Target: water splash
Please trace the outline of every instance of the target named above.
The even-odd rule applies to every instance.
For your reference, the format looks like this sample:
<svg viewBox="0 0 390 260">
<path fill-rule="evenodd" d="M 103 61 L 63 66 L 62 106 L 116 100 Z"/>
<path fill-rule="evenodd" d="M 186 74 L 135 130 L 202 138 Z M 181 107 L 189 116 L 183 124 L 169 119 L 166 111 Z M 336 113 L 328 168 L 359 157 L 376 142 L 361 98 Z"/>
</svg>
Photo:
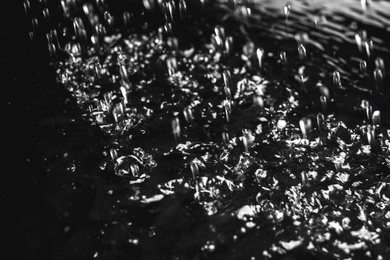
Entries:
<svg viewBox="0 0 390 260">
<path fill-rule="evenodd" d="M 389 52 L 386 46 L 361 25 L 339 26 L 337 19 L 358 18 L 356 7 L 349 2 L 338 11 L 346 16 L 331 16 L 338 4 L 334 1 L 316 4 L 297 1 L 282 4 L 271 1 L 218 1 L 213 5 L 208 1 L 196 1 L 203 13 L 210 6 L 218 18 L 210 23 L 190 18 L 199 15 L 189 8 L 195 4 L 189 1 L 141 1 L 145 10 L 141 15 L 125 11 L 118 17 L 102 0 L 79 6 L 79 2 L 62 0 L 60 4 L 65 19 L 69 22 L 68 39 L 52 28 L 46 35 L 48 50 L 58 74 L 58 82 L 68 90 L 90 124 L 98 126 L 109 140 L 105 155 L 109 160 L 101 162 L 101 170 L 113 172 L 118 179 L 127 181 L 123 188 L 129 199 L 120 198 L 112 205 L 138 209 L 143 217 L 152 214 L 158 228 L 153 229 L 153 238 L 165 236 L 165 226 L 176 228 L 164 215 L 165 209 L 191 227 L 194 212 L 208 223 L 199 229 L 201 234 L 196 248 L 201 248 L 197 256 L 210 256 L 223 248 L 239 248 L 236 242 L 248 236 L 251 241 L 263 241 L 267 236 L 277 237 L 274 241 L 254 243 L 258 257 L 268 258 L 297 249 L 341 259 L 364 248 L 377 257 L 387 252 L 377 253 L 375 249 L 389 224 L 389 192 L 388 177 L 390 145 L 386 103 L 387 99 L 385 58 L 378 53 Z M 146 244 L 143 229 L 122 228 L 130 235 L 125 239 L 132 247 Z M 31 1 L 25 1 L 23 7 L 32 24 L 31 36 L 38 36 L 40 22 L 32 15 Z M 361 2 L 365 17 L 383 4 Z M 55 18 L 49 9 L 43 7 L 42 14 L 46 22 Z M 160 17 L 160 22 L 144 21 L 148 12 Z M 185 38 L 187 28 L 194 35 L 190 44 Z M 117 215 L 123 218 L 138 218 L 122 212 Z M 117 31 L 121 19 L 127 30 Z M 362 23 L 373 24 L 366 18 L 361 18 Z M 350 61 L 359 61 L 355 69 Z M 372 94 L 369 99 L 365 96 L 367 92 Z M 81 7 L 83 12 L 73 12 Z M 352 5 L 352 11 L 345 11 Z"/>
</svg>

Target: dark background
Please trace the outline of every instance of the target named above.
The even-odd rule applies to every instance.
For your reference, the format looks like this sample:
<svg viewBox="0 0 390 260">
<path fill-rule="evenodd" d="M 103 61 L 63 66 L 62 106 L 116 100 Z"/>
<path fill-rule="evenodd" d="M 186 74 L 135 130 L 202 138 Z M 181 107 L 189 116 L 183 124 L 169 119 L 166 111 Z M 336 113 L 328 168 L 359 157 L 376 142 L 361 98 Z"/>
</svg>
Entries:
<svg viewBox="0 0 390 260">
<path fill-rule="evenodd" d="M 0 74 L 3 108 L 1 116 L 3 120 L 2 124 L 3 134 L 3 163 L 1 187 L 1 198 L 2 214 L 5 219 L 2 223 L 6 232 L 3 235 L 4 247 L 9 254 L 8 259 L 33 259 L 31 251 L 40 252 L 39 256 L 44 256 L 45 248 L 50 242 L 48 236 L 54 219 L 50 208 L 45 201 L 34 176 L 41 174 L 42 155 L 40 145 L 43 139 L 53 131 L 45 119 L 57 113 L 61 104 L 59 89 L 55 83 L 54 72 L 50 66 L 45 44 L 41 38 L 32 43 L 28 34 L 31 29 L 31 24 L 24 12 L 22 0 L 3 2 L 1 21 L 1 50 L 0 61 L 2 65 Z"/>
</svg>

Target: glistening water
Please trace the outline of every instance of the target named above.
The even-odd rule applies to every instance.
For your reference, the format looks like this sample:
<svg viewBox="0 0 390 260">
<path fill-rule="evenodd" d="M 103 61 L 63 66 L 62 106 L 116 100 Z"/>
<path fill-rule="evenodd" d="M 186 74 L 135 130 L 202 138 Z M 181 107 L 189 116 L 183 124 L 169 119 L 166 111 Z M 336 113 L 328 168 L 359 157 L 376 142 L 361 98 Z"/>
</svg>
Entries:
<svg viewBox="0 0 390 260">
<path fill-rule="evenodd" d="M 44 42 L 59 86 L 65 90 L 61 99 L 66 108 L 48 122 L 56 129 L 49 138 L 41 140 L 42 172 L 35 177 L 54 213 L 46 254 L 53 259 L 287 259 L 390 259 L 390 88 L 389 83 L 390 3 L 386 1 L 339 1 L 193 0 L 148 0 L 117 3 L 102 0 L 90 1 L 67 0 L 55 1 L 24 0 L 23 7 L 31 27 L 30 40 Z M 32 246 L 31 255 L 39 257 Z"/>
</svg>

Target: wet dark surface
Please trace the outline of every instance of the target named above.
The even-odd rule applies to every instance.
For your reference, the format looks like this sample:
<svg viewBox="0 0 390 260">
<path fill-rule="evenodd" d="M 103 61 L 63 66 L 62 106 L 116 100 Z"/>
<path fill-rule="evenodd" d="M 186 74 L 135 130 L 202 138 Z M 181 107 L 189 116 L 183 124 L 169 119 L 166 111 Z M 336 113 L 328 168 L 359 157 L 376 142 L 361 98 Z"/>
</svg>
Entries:
<svg viewBox="0 0 390 260">
<path fill-rule="evenodd" d="M 45 40 L 39 32 L 33 44 L 28 38 L 29 26 L 15 21 L 27 21 L 21 3 L 15 7 L 15 16 L 6 21 L 11 24 L 1 33 L 9 40 L 3 60 L 8 64 L 1 76 L 7 91 L 5 149 L 6 153 L 2 194 L 6 227 L 10 227 L 9 246 L 15 259 L 128 259 L 234 259 L 267 258 L 266 251 L 276 259 L 297 259 L 308 256 L 312 259 L 340 259 L 336 254 L 346 257 L 350 254 L 332 241 L 339 240 L 351 244 L 364 244 L 363 248 L 351 249 L 353 259 L 377 259 L 389 257 L 390 236 L 386 212 L 390 210 L 389 201 L 373 196 L 372 204 L 370 189 L 375 192 L 384 184 L 379 194 L 389 195 L 389 166 L 384 163 L 389 154 L 374 145 L 371 154 L 349 156 L 348 162 L 354 170 L 345 169 L 351 179 L 347 183 L 328 178 L 325 182 L 308 179 L 306 188 L 300 188 L 301 172 L 307 169 L 313 155 L 319 153 L 324 170 L 318 170 L 319 174 L 326 175 L 325 170 L 334 171 L 335 165 L 325 157 L 330 154 L 338 154 L 336 137 L 347 143 L 351 142 L 349 134 L 340 128 L 334 138 L 326 141 L 326 148 L 316 147 L 306 152 L 277 141 L 266 144 L 263 140 L 271 139 L 272 124 L 264 124 L 264 134 L 258 136 L 248 158 L 262 158 L 245 170 L 247 178 L 242 178 L 230 173 L 223 175 L 237 185 L 243 185 L 244 189 L 228 189 L 220 184 L 222 197 L 196 199 L 196 188 L 178 184 L 172 189 L 173 193 L 156 202 L 144 202 L 161 192 L 157 186 L 181 178 L 192 186 L 190 161 L 204 155 L 204 149 L 192 148 L 189 158 L 179 150 L 170 150 L 177 145 L 171 127 L 173 115 L 169 109 L 179 111 L 183 135 L 180 140 L 210 144 L 209 152 L 219 156 L 224 148 L 221 134 L 226 131 L 239 137 L 242 128 L 256 130 L 257 110 L 250 98 L 241 98 L 241 103 L 234 111 L 230 122 L 226 123 L 225 115 L 214 107 L 219 116 L 210 122 L 211 130 L 205 132 L 202 126 L 209 121 L 195 112 L 195 124 L 187 123 L 182 111 L 188 104 L 189 97 L 162 80 L 135 93 L 132 100 L 137 105 L 142 95 L 153 97 L 149 106 L 156 112 L 143 127 L 147 134 L 138 129 L 129 132 L 134 136 L 129 145 L 129 139 L 102 131 L 93 121 L 82 103 L 77 103 L 74 94 L 56 81 L 58 75 L 50 64 Z M 329 87 L 337 100 L 329 104 L 327 114 L 334 114 L 336 120 L 342 120 L 350 130 L 365 123 L 364 111 L 356 110 L 362 99 L 368 99 L 373 108 L 382 112 L 381 130 L 386 141 L 389 127 L 389 89 L 370 94 L 350 86 L 375 86 L 372 76 L 361 78 L 358 71 L 343 75 L 343 84 L 349 91 L 332 88 L 333 66 L 324 63 L 323 52 L 306 44 L 309 62 L 309 85 L 314 85 L 320 80 Z M 297 129 L 295 135 L 300 136 L 299 121 L 302 117 L 315 115 L 321 111 L 317 91 L 305 91 L 294 79 L 300 65 L 295 39 L 266 42 L 274 37 L 270 24 L 283 23 L 271 17 L 246 28 L 253 41 L 276 55 L 281 47 L 293 61 L 286 67 L 269 57 L 263 76 L 273 84 L 279 82 L 276 88 L 269 91 L 271 98 L 265 101 L 268 108 L 272 98 L 278 98 L 275 103 L 283 103 L 288 97 L 284 86 L 300 92 L 296 96 L 301 103 L 287 118 Z M 333 192 L 329 201 L 320 196 L 321 204 L 320 211 L 303 220 L 303 225 L 295 225 L 291 215 L 277 222 L 273 213 L 281 208 L 287 196 L 284 191 L 294 187 L 305 192 L 304 197 L 335 184 L 343 184 L 343 189 Z M 140 147 L 146 152 L 152 154 L 157 166 L 145 169 L 147 179 L 138 184 L 130 184 L 136 177 L 117 176 L 109 152 L 114 147 L 121 156 L 134 152 L 132 147 Z M 239 156 L 244 154 L 246 146 L 240 143 L 233 149 L 228 149 L 230 159 L 225 164 L 210 158 L 205 169 L 201 168 L 199 174 L 212 180 L 222 172 L 224 166 L 237 166 Z M 332 37 L 317 40 L 326 46 L 338 46 L 336 56 L 331 47 L 328 55 L 346 59 L 340 66 L 349 73 L 355 66 L 348 60 L 352 56 L 365 57 L 357 52 L 355 43 L 332 43 Z M 238 53 L 245 42 L 234 20 L 229 20 L 224 24 L 227 35 L 233 35 Z M 388 30 L 363 23 L 357 25 L 383 41 L 379 46 L 389 46 Z M 219 18 L 205 12 L 204 38 L 194 37 L 200 47 L 209 36 Z M 350 217 L 352 229 L 339 233 L 327 225 L 332 220 L 341 224 L 343 217 Z M 207 90 L 199 92 L 203 102 L 221 102 L 224 93 L 221 87 L 219 94 Z M 247 218 L 237 217 L 240 210 L 247 205 L 261 205 L 262 209 L 253 216 Z M 280 245 L 280 241 L 300 241 L 305 241 L 291 251 Z M 362 226 L 369 229 L 368 237 L 351 236 L 350 231 L 361 230 Z M 279 165 L 273 163 L 279 149 L 285 153 L 286 161 Z M 255 177 L 259 165 L 268 172 L 268 177 Z M 159 110 L 160 99 L 167 99 L 173 106 Z M 368 140 L 358 140 L 350 150 L 358 151 Z M 360 204 L 371 223 L 355 217 L 360 214 Z M 205 202 L 213 202 L 217 212 L 210 215 Z M 375 52 L 388 63 L 388 49 Z M 227 67 L 243 63 L 240 57 L 233 57 Z M 166 76 L 165 67 L 156 63 L 157 71 Z M 285 176 L 285 168 L 290 168 L 296 179 Z M 351 21 L 342 12 L 339 18 L 348 25 Z M 112 13 L 121 13 L 122 9 L 112 5 Z M 270 211 L 264 210 L 264 201 L 269 201 Z M 142 76 L 132 77 L 133 83 L 142 80 Z M 319 238 L 328 233 L 332 236 L 330 240 Z M 321 225 L 321 216 L 327 217 L 326 224 Z M 376 206 L 380 202 L 385 203 L 381 211 Z M 280 186 L 271 188 L 276 178 Z M 241 76 L 233 75 L 233 81 L 237 82 Z M 291 16 L 291 23 L 301 15 Z M 319 134 L 315 128 L 312 141 Z M 309 220 L 319 222 L 309 227 Z M 203 70 L 199 70 L 199 79 L 203 77 Z M 189 39 L 185 33 L 178 38 Z M 157 89 L 158 84 L 163 84 L 164 89 Z M 298 154 L 295 158 L 290 155 L 292 151 Z M 308 245 L 315 242 L 316 250 Z M 379 235 L 380 243 L 373 242 Z M 271 120 L 273 115 L 263 114 Z M 293 25 L 292 34 L 298 31 Z M 205 86 L 211 83 L 204 78 Z M 101 170 L 104 161 L 108 165 Z M 307 26 L 302 30 L 311 32 Z M 223 85 L 221 77 L 217 84 Z M 258 69 L 249 69 L 252 74 Z M 334 211 L 342 212 L 340 217 Z M 249 228 L 252 222 L 256 228 Z M 181 102 L 174 104 L 179 97 Z"/>
</svg>

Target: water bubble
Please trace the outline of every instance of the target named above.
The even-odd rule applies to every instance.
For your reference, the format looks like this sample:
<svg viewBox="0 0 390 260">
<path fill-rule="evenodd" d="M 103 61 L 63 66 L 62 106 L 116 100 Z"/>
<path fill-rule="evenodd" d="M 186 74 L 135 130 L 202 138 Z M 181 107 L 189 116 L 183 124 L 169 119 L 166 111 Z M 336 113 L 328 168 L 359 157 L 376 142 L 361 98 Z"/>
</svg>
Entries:
<svg viewBox="0 0 390 260">
<path fill-rule="evenodd" d="M 298 47 L 298 52 L 300 60 L 304 60 L 306 57 L 306 49 L 303 44 L 299 44 Z"/>
</svg>

